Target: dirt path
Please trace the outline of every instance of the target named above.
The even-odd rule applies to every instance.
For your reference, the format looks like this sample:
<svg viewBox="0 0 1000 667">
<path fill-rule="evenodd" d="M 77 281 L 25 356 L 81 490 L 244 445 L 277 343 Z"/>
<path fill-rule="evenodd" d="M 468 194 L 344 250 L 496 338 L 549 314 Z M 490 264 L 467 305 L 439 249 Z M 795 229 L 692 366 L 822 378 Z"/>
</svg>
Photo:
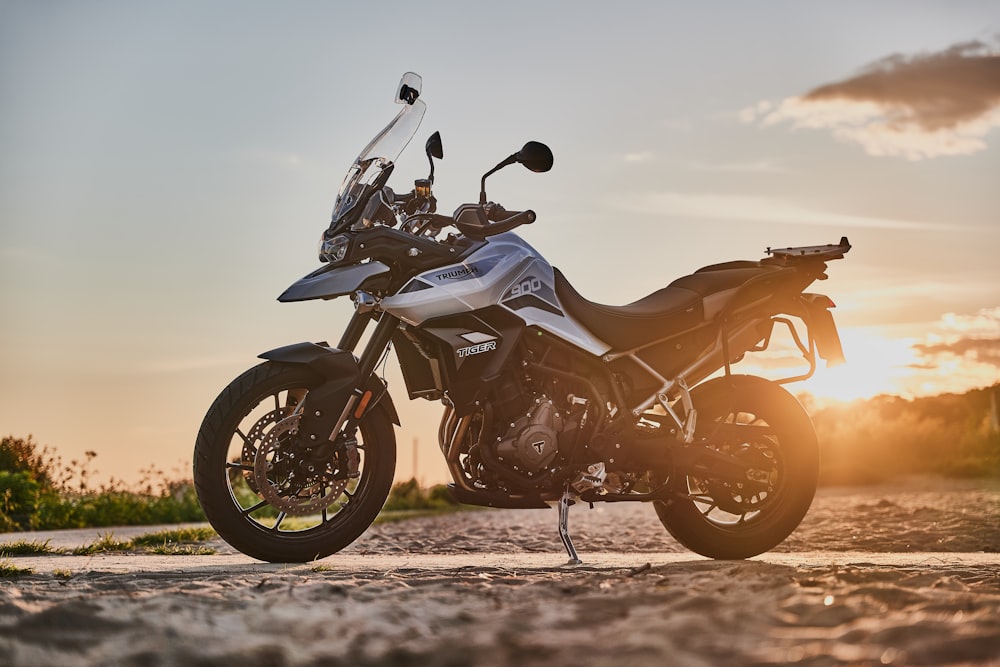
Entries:
<svg viewBox="0 0 1000 667">
<path fill-rule="evenodd" d="M 0 581 L 0 665 L 297 665 L 860 665 L 1000 665 L 1000 487 L 979 484 L 949 484 L 935 488 L 922 482 L 873 489 L 823 490 L 803 525 L 780 549 L 745 562 L 710 561 L 685 551 L 668 538 L 649 507 L 573 508 L 570 525 L 585 565 L 569 568 L 556 536 L 554 511 L 480 512 L 377 526 L 346 551 L 313 564 L 290 566 L 258 563 L 223 547 L 216 556 L 53 556 L 7 559 L 37 573 Z M 66 544 L 90 542 L 101 530 L 59 534 Z"/>
</svg>

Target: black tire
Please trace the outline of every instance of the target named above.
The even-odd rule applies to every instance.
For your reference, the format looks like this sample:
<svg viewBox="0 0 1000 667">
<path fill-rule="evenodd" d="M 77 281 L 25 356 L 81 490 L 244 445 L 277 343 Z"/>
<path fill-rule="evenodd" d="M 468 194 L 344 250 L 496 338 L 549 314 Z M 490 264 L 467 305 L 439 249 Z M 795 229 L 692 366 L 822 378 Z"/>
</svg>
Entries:
<svg viewBox="0 0 1000 667">
<path fill-rule="evenodd" d="M 246 371 L 221 392 L 207 413 L 198 434 L 194 454 L 194 481 L 199 501 L 210 523 L 224 540 L 243 553 L 257 559 L 272 562 L 306 562 L 327 556 L 351 544 L 371 525 L 386 501 L 394 475 L 396 447 L 392 422 L 386 411 L 376 404 L 362 417 L 357 438 L 358 477 L 330 482 L 324 480 L 309 487 L 320 492 L 285 513 L 281 509 L 299 497 L 282 498 L 280 488 L 266 480 L 268 494 L 263 492 L 253 464 L 260 446 L 280 457 L 282 444 L 277 439 L 304 395 L 323 381 L 306 366 L 266 362 Z"/>
<path fill-rule="evenodd" d="M 767 480 L 744 485 L 687 476 L 674 480 L 676 490 L 696 499 L 678 497 L 671 502 L 654 502 L 658 518 L 676 540 L 696 553 L 715 559 L 744 559 L 766 552 L 778 545 L 794 531 L 810 507 L 817 485 L 819 456 L 816 436 L 810 418 L 796 399 L 779 385 L 759 377 L 739 375 L 714 379 L 692 389 L 692 401 L 698 413 L 696 438 L 706 437 L 716 448 L 738 456 L 755 457 L 768 472 Z M 738 424 L 752 426 L 740 433 Z M 715 428 L 720 424 L 733 424 L 725 429 Z"/>
</svg>

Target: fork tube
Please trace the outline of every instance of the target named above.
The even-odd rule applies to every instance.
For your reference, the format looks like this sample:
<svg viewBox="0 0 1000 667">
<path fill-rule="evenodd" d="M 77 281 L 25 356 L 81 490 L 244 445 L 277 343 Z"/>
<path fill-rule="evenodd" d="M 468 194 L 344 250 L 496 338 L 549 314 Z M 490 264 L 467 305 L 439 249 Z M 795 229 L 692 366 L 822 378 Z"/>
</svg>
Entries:
<svg viewBox="0 0 1000 667">
<path fill-rule="evenodd" d="M 363 380 L 373 373 L 400 322 L 399 319 L 383 311 L 370 340 L 361 355 L 359 361 L 360 372 Z M 352 327 L 349 325 L 349 332 Z"/>
<path fill-rule="evenodd" d="M 340 433 L 358 402 L 364 393 L 364 386 L 369 376 L 371 376 L 390 342 L 391 337 L 399 323 L 399 319 L 383 312 L 374 331 L 359 360 L 359 367 L 362 381 L 349 398 L 330 436 L 333 441 Z M 353 319 L 349 329 L 354 323 Z"/>
<path fill-rule="evenodd" d="M 364 332 L 367 328 L 372 316 L 370 312 L 363 313 L 355 311 L 338 345 L 338 349 L 353 352 L 359 343 Z"/>
</svg>

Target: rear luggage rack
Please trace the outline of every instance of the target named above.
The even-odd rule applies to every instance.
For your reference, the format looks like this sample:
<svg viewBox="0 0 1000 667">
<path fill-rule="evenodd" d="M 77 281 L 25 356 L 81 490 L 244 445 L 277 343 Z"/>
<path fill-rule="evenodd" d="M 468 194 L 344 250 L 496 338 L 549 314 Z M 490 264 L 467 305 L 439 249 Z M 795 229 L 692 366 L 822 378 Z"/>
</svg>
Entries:
<svg viewBox="0 0 1000 667">
<path fill-rule="evenodd" d="M 767 247 L 766 253 L 776 259 L 786 262 L 802 259 L 817 259 L 825 261 L 842 258 L 852 247 L 845 235 L 838 244 L 830 244 L 815 246 L 805 246 L 774 249 Z"/>
</svg>

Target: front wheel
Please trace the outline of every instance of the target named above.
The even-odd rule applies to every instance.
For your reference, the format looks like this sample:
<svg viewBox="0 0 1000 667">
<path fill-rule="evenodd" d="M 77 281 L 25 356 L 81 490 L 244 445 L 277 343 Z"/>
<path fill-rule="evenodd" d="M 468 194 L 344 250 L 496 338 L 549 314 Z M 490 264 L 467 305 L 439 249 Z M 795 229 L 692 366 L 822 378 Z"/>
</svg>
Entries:
<svg viewBox="0 0 1000 667">
<path fill-rule="evenodd" d="M 798 525 L 810 506 L 817 486 L 819 457 L 817 439 L 810 419 L 796 399 L 777 384 L 758 377 L 737 375 L 715 379 L 695 387 L 690 394 L 697 413 L 696 441 L 745 463 L 748 469 L 747 480 L 738 482 L 688 475 L 673 480 L 676 498 L 671 501 L 653 503 L 660 521 L 678 542 L 701 555 L 718 559 L 744 559 L 768 551 L 784 540 Z"/>
<path fill-rule="evenodd" d="M 194 455 L 194 480 L 198 498 L 210 523 L 226 542 L 251 557 L 270 562 L 304 562 L 328 556 L 352 543 L 370 526 L 385 503 L 394 475 L 396 448 L 391 419 L 377 404 L 362 417 L 356 436 L 341 435 L 337 440 L 316 446 L 302 446 L 297 436 L 302 403 L 307 393 L 321 384 L 323 379 L 307 367 L 267 361 L 245 372 L 222 391 L 207 413 L 197 437 Z"/>
</svg>

